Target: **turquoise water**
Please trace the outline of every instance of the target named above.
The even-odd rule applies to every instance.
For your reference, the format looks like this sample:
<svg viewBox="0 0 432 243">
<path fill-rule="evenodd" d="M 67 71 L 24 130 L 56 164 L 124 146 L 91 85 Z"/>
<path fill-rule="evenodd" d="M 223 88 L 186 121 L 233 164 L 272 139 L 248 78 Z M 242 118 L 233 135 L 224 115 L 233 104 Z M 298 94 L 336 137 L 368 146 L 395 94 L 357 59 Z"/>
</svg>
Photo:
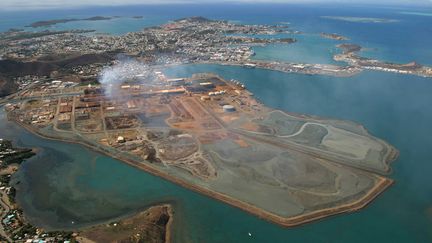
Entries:
<svg viewBox="0 0 432 243">
<path fill-rule="evenodd" d="M 176 209 L 175 242 L 380 242 L 427 242 L 432 240 L 432 216 L 430 212 L 432 205 L 432 185 L 430 177 L 432 153 L 430 149 L 432 142 L 431 132 L 432 114 L 428 111 L 432 102 L 430 80 L 413 76 L 404 76 L 385 73 L 367 72 L 351 78 L 337 78 L 288 74 L 263 70 L 211 65 L 191 65 L 167 70 L 168 74 L 174 76 L 188 76 L 193 73 L 211 71 L 228 78 L 236 78 L 244 82 L 257 97 L 267 105 L 285 110 L 353 120 L 364 124 L 371 133 L 392 143 L 401 151 L 401 156 L 393 165 L 392 177 L 397 183 L 365 209 L 358 212 L 340 215 L 291 229 L 285 229 L 264 221 L 224 204 L 181 188 L 104 156 L 89 151 L 79 146 L 43 140 L 24 132 L 16 132 L 10 128 L 0 131 L 9 131 L 20 140 L 22 145 L 43 147 L 42 153 L 25 163 L 21 172 L 17 177 L 21 182 L 21 189 L 18 194 L 20 200 L 30 218 L 37 217 L 36 222 L 53 227 L 74 227 L 89 221 L 102 220 L 138 210 L 146 205 L 157 202 L 173 202 Z M 253 236 L 249 237 L 247 232 L 251 232 Z"/>
<path fill-rule="evenodd" d="M 278 38 L 289 37 L 297 39 L 297 42 L 290 44 L 273 44 L 265 46 L 259 46 L 253 48 L 256 54 L 252 59 L 267 60 L 271 60 L 293 62 L 311 63 L 328 64 L 335 64 L 344 65 L 344 63 L 337 62 L 333 60 L 333 55 L 340 52 L 336 46 L 338 44 L 343 43 L 337 41 L 323 38 L 318 34 L 292 34 L 294 35 L 278 36 Z"/>
</svg>

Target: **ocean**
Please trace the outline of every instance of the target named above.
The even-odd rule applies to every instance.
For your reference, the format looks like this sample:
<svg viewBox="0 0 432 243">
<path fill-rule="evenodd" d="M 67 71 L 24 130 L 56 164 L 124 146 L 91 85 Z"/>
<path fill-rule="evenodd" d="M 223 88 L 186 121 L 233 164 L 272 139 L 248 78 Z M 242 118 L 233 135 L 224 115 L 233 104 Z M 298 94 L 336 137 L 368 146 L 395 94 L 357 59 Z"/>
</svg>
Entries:
<svg viewBox="0 0 432 243">
<path fill-rule="evenodd" d="M 187 4 L 185 5 L 157 5 L 79 8 L 67 10 L 46 10 L 15 12 L 0 10 L 0 31 L 5 31 L 11 28 L 23 28 L 30 31 L 39 30 L 92 29 L 99 33 L 118 35 L 165 23 L 180 18 L 194 16 L 202 16 L 214 19 L 219 19 L 248 24 L 288 24 L 292 30 L 302 31 L 305 35 L 288 35 L 300 40 L 299 43 L 286 46 L 271 46 L 264 48 L 257 48 L 257 55 L 267 59 L 275 59 L 307 63 L 312 62 L 333 63 L 329 53 L 334 51 L 334 41 L 317 38 L 317 34 L 324 32 L 341 34 L 351 39 L 350 42 L 359 44 L 366 48 L 363 54 L 369 57 L 395 62 L 407 62 L 416 61 L 423 64 L 432 64 L 432 50 L 429 46 L 432 39 L 432 26 L 430 22 L 432 18 L 428 13 L 432 13 L 432 7 L 384 7 L 357 5 L 346 5 L 330 6 L 326 4 L 303 5 L 299 4 L 209 4 Z M 36 21 L 71 18 L 86 18 L 94 16 L 119 16 L 120 18 L 101 21 L 82 21 L 59 24 L 53 26 L 33 29 L 24 27 Z M 398 20 L 394 23 L 359 23 L 323 18 L 323 16 L 339 16 L 378 18 Z M 142 19 L 131 18 L 134 16 L 143 16 Z"/>
<path fill-rule="evenodd" d="M 350 78 L 340 78 L 282 73 L 274 71 L 215 65 L 184 65 L 167 69 L 166 73 L 173 77 L 185 77 L 197 72 L 214 72 L 228 79 L 234 78 L 246 84 L 247 88 L 267 106 L 287 111 L 355 121 L 363 125 L 374 135 L 387 141 L 400 150 L 400 158 L 392 164 L 393 171 L 389 176 L 397 182 L 366 208 L 356 212 L 343 214 L 289 229 L 272 224 L 232 207 L 188 190 L 80 146 L 41 139 L 6 121 L 4 112 L 0 113 L 0 137 L 12 138 L 21 146 L 40 148 L 38 155 L 26 161 L 14 179 L 20 181 L 18 199 L 29 219 L 38 225 L 53 229 L 75 228 L 133 213 L 155 203 L 170 202 L 175 206 L 174 242 L 413 242 L 432 242 L 432 162 L 432 135 L 432 114 L 430 110 L 432 103 L 432 79 L 381 72 L 365 72 Z M 432 54 L 428 44 L 432 39 L 430 9 L 416 9 L 381 7 L 349 6 L 329 7 L 325 5 L 312 6 L 296 5 L 239 5 L 230 6 L 214 5 L 145 6 L 77 9 L 72 11 L 37 11 L 29 13 L 6 13 L 0 15 L 0 30 L 21 27 L 37 20 L 60 18 L 72 16 L 89 17 L 97 15 L 122 16 L 144 15 L 144 19 L 121 18 L 108 21 L 113 24 L 108 26 L 101 21 L 84 21 L 55 25 L 55 29 L 82 28 L 96 29 L 100 33 L 119 34 L 166 22 L 180 17 L 201 15 L 212 18 L 225 19 L 242 23 L 289 23 L 292 29 L 304 32 L 293 46 L 273 46 L 257 49 L 256 58 L 308 62 L 332 63 L 331 56 L 334 41 L 320 38 L 315 34 L 322 32 L 337 33 L 349 37 L 351 41 L 369 48 L 363 54 L 388 61 L 401 62 L 417 61 L 426 64 L 432 64 Z M 344 16 L 395 19 L 399 22 L 385 23 L 363 23 L 321 18 L 321 16 Z M 305 51 L 299 51 L 293 47 L 297 44 Z"/>
</svg>

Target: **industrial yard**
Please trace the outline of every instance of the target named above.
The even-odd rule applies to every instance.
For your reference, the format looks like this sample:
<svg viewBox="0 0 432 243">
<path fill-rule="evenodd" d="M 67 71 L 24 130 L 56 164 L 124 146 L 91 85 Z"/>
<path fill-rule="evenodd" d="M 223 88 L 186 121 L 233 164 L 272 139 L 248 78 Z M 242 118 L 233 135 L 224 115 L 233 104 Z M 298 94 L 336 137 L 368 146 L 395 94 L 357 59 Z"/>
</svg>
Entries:
<svg viewBox="0 0 432 243">
<path fill-rule="evenodd" d="M 268 108 L 258 102 L 242 83 L 234 80 L 226 80 L 214 74 L 206 73 L 196 74 L 191 77 L 166 77 L 161 69 L 152 68 L 147 69 L 145 75 L 138 74 L 119 83 L 112 92 L 108 93 L 106 84 L 84 85 L 64 85 L 61 81 L 54 84 L 60 87 L 47 94 L 37 96 L 36 90 L 43 92 L 50 87 L 43 83 L 31 94 L 24 94 L 19 102 L 8 104 L 6 108 L 10 117 L 33 132 L 45 137 L 81 143 L 181 185 L 208 195 L 285 226 L 292 226 L 330 215 L 362 208 L 393 182 L 382 176 L 389 171 L 389 163 L 397 157 L 397 151 L 387 143 L 371 136 L 360 126 L 351 122 L 321 119 L 290 114 Z"/>
</svg>

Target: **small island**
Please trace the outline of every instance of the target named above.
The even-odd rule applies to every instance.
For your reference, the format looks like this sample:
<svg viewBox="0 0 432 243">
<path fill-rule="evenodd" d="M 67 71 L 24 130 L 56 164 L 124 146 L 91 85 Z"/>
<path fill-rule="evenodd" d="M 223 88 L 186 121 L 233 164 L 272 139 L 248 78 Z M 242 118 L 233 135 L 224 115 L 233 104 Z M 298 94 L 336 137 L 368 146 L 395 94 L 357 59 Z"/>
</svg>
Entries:
<svg viewBox="0 0 432 243">
<path fill-rule="evenodd" d="M 344 36 L 332 33 L 326 33 L 322 32 L 320 35 L 321 37 L 329 39 L 337 40 L 341 41 L 345 40 L 349 40 L 350 39 Z"/>
<path fill-rule="evenodd" d="M 59 19 L 43 21 L 38 21 L 31 24 L 25 27 L 39 28 L 37 27 L 49 27 L 58 24 L 71 22 L 80 21 L 93 21 L 110 20 L 114 18 L 114 17 L 94 16 L 95 17 L 84 18 L 80 19 L 76 18 L 63 19 Z"/>
<path fill-rule="evenodd" d="M 362 50 L 362 48 L 361 46 L 356 44 L 352 44 L 344 43 L 345 44 L 340 44 L 336 46 L 338 48 L 342 50 L 344 54 L 354 53 L 358 52 Z"/>
<path fill-rule="evenodd" d="M 358 23 L 392 23 L 399 22 L 399 20 L 382 18 L 361 17 L 342 16 L 321 16 L 321 18 L 335 20 L 351 22 Z"/>
</svg>

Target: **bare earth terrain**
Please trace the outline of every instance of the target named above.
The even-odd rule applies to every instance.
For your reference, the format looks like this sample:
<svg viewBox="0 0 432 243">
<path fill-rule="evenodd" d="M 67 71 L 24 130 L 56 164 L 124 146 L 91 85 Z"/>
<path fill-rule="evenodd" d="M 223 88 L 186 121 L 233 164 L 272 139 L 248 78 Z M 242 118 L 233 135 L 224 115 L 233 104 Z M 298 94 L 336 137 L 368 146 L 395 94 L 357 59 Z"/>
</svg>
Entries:
<svg viewBox="0 0 432 243">
<path fill-rule="evenodd" d="M 104 242 L 116 242 L 131 243 L 135 242 L 158 243 L 170 243 L 170 226 L 172 222 L 172 208 L 168 205 L 161 205 L 152 207 L 134 216 L 115 222 L 109 224 L 96 226 L 80 231 L 79 236 L 75 239 L 79 242 L 85 243 Z"/>
<path fill-rule="evenodd" d="M 389 163 L 397 157 L 398 151 L 386 142 L 372 136 L 360 125 L 347 121 L 333 120 L 288 113 L 268 108 L 256 101 L 251 93 L 242 85 L 234 81 L 227 81 L 213 74 L 197 74 L 189 78 L 168 79 L 158 70 L 151 69 L 143 82 L 141 74 L 121 84 L 114 94 L 103 93 L 100 86 L 75 86 L 41 97 L 50 86 L 36 88 L 19 102 L 7 106 L 9 117 L 36 134 L 48 138 L 80 143 L 156 175 L 240 208 L 261 217 L 284 226 L 294 226 L 334 214 L 356 210 L 365 206 L 393 182 L 384 176 L 390 170 Z"/>
</svg>

